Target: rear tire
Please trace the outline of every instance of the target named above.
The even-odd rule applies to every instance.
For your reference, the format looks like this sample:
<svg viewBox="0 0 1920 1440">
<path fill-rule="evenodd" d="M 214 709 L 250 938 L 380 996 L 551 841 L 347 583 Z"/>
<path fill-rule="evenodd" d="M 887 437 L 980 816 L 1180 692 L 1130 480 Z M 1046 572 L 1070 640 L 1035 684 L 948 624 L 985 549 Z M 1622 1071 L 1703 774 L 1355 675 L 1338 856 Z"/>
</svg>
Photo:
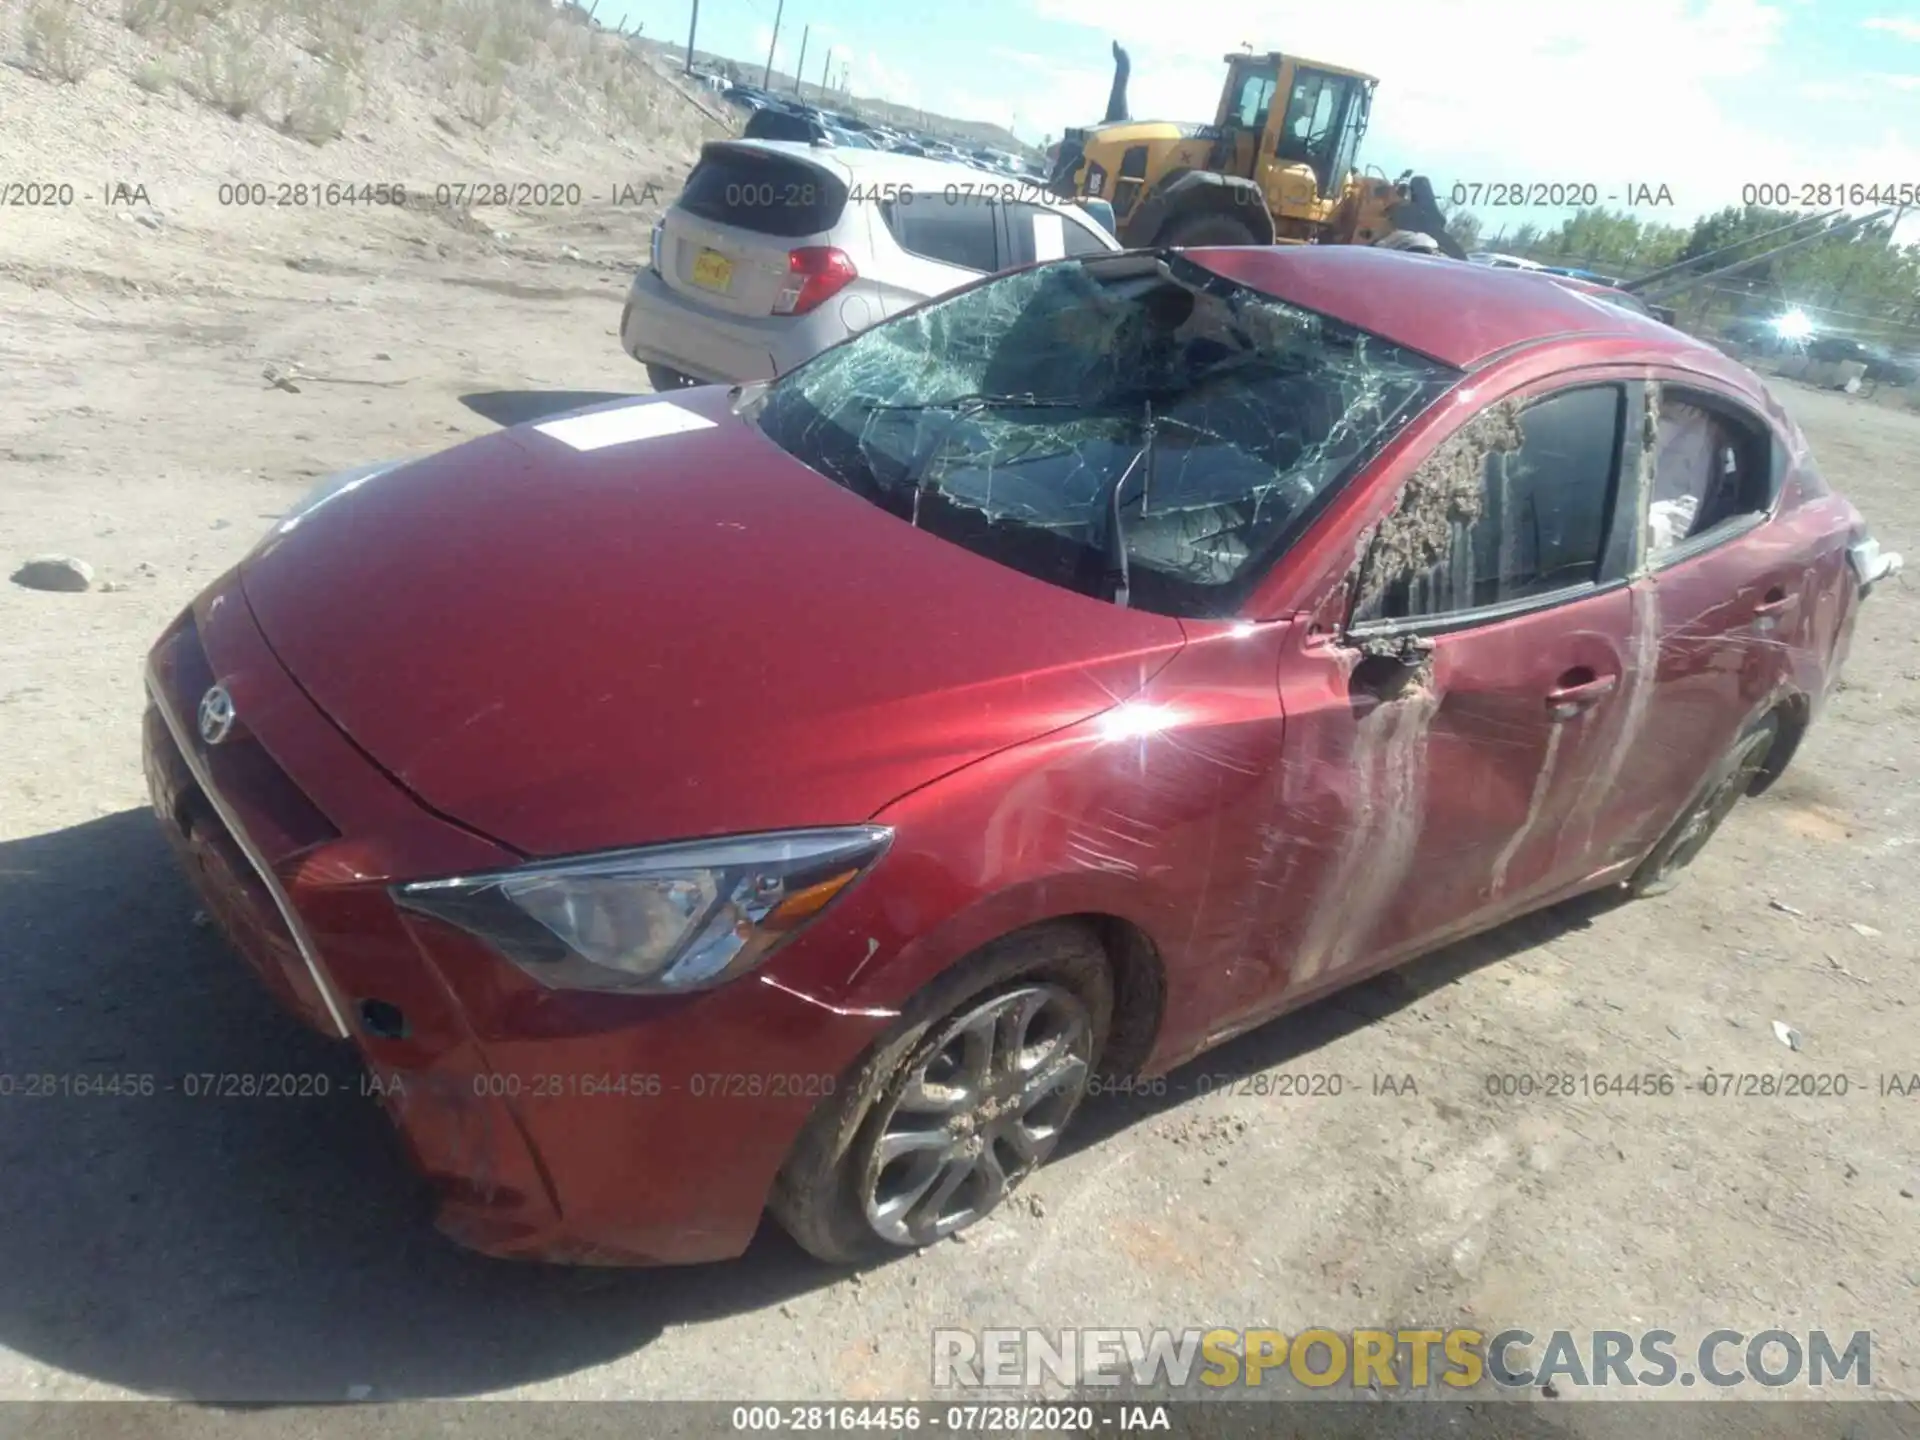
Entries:
<svg viewBox="0 0 1920 1440">
<path fill-rule="evenodd" d="M 1741 736 L 1713 769 L 1683 812 L 1627 881 L 1627 892 L 1634 898 L 1647 898 L 1669 892 L 1677 884 L 1681 873 L 1697 857 L 1737 803 L 1763 774 L 1769 754 L 1780 734 L 1779 717 L 1769 714 Z"/>
<path fill-rule="evenodd" d="M 1041 925 L 994 942 L 937 978 L 910 1001 L 892 1029 L 808 1121 L 774 1186 L 768 1208 L 799 1245 L 828 1264 L 860 1264 L 892 1259 L 964 1229 L 989 1215 L 1051 1154 L 1085 1094 L 1112 1023 L 1113 978 L 1105 952 L 1094 932 L 1075 922 Z"/>
<path fill-rule="evenodd" d="M 662 393 L 682 388 L 689 388 L 699 383 L 691 377 L 669 367 L 651 362 L 644 362 L 649 381 L 654 391 Z"/>
<path fill-rule="evenodd" d="M 1242 221 L 1230 215 L 1213 212 L 1201 212 L 1176 220 L 1163 231 L 1157 244 L 1176 247 L 1223 246 L 1247 246 L 1261 243 L 1254 231 Z"/>
</svg>

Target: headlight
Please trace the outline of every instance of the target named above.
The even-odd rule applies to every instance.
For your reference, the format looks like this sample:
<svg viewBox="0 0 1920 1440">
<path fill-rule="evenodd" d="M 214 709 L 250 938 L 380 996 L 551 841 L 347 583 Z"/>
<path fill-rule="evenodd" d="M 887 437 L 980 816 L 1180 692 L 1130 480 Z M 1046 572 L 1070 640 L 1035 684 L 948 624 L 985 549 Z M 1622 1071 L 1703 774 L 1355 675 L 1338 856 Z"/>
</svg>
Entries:
<svg viewBox="0 0 1920 1440">
<path fill-rule="evenodd" d="M 677 994 L 712 987 L 751 969 L 825 907 L 886 851 L 893 832 L 882 826 L 856 826 L 673 844 L 570 860 L 533 864 L 508 871 L 402 885 L 392 892 L 400 907 L 443 920 L 484 940 L 534 979 L 553 988 Z"/>
<path fill-rule="evenodd" d="M 650 251 L 649 268 L 656 274 L 660 273 L 660 264 L 663 234 L 663 226 L 657 223 L 652 228 L 650 238 Z"/>
</svg>

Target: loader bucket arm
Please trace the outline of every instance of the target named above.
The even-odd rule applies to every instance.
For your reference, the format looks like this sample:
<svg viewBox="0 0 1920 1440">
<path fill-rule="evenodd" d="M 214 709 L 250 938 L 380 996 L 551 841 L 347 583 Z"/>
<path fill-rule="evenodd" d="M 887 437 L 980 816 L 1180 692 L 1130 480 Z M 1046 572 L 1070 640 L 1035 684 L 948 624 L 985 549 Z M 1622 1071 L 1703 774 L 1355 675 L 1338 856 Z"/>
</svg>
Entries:
<svg viewBox="0 0 1920 1440">
<path fill-rule="evenodd" d="M 1448 233 L 1444 215 L 1440 211 L 1430 178 L 1423 175 L 1413 175 L 1406 182 L 1407 198 L 1394 207 L 1390 219 L 1397 229 L 1426 233 L 1433 238 L 1443 253 L 1456 260 L 1466 260 L 1466 252 Z"/>
<path fill-rule="evenodd" d="M 1130 117 L 1128 112 L 1127 91 L 1130 74 L 1130 57 L 1117 41 L 1112 43 L 1112 52 L 1115 63 L 1115 71 L 1106 112 L 1103 121 L 1104 125 L 1126 122 Z"/>
</svg>

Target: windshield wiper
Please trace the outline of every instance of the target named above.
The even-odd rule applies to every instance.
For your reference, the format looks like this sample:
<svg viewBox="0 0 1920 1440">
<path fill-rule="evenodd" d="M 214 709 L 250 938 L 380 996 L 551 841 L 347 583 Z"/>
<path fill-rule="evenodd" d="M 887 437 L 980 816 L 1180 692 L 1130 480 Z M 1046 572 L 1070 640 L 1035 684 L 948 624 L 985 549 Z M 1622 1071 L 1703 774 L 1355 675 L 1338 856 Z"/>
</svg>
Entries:
<svg viewBox="0 0 1920 1440">
<path fill-rule="evenodd" d="M 998 394 L 978 392 L 920 402 L 886 403 L 869 406 L 869 412 L 913 413 L 937 409 L 952 409 L 955 413 L 940 429 L 933 442 L 907 469 L 902 481 L 912 489 L 911 526 L 918 528 L 922 501 L 928 487 L 924 474 L 944 447 L 948 437 L 964 420 L 988 410 L 1001 409 L 1042 409 L 1083 408 L 1082 402 L 1066 397 L 1041 397 L 1030 392 L 1022 394 Z"/>
<path fill-rule="evenodd" d="M 1103 550 L 1105 566 L 1103 578 L 1113 583 L 1113 604 L 1128 609 L 1130 601 L 1130 569 L 1121 515 L 1125 487 L 1136 468 L 1144 468 L 1142 491 L 1144 508 L 1147 495 L 1151 493 L 1158 429 L 1150 400 L 1145 402 L 1142 444 L 1103 496 L 1107 514 Z"/>
<path fill-rule="evenodd" d="M 1056 396 L 1040 396 L 1032 392 L 1012 393 L 973 392 L 917 402 L 886 402 L 869 405 L 869 411 L 916 412 L 939 409 L 956 409 L 966 415 L 993 408 L 1079 408 L 1085 403 L 1072 397 Z"/>
<path fill-rule="evenodd" d="M 1136 469 L 1142 469 L 1141 506 L 1143 516 L 1153 489 L 1159 436 L 1163 427 L 1170 426 L 1229 445 L 1225 437 L 1206 427 L 1172 417 L 1154 415 L 1151 400 L 1143 401 L 1142 443 L 1121 473 L 1102 496 L 1108 519 L 1103 543 L 1104 579 L 1113 583 L 1113 602 L 1124 609 L 1130 606 L 1130 567 L 1122 519 L 1123 499 L 1126 483 Z"/>
</svg>

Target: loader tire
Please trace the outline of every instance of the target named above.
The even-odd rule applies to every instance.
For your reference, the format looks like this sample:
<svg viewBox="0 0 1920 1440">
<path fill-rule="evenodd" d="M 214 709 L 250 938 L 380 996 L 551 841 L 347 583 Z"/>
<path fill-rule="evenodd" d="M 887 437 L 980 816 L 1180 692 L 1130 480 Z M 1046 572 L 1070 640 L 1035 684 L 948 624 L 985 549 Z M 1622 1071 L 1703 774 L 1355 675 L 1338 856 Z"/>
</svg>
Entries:
<svg viewBox="0 0 1920 1440">
<path fill-rule="evenodd" d="M 1206 211 L 1179 218 L 1168 225 L 1159 238 L 1158 244 L 1175 247 L 1224 246 L 1246 246 L 1260 244 L 1258 237 L 1245 223 L 1232 215 Z"/>
</svg>

